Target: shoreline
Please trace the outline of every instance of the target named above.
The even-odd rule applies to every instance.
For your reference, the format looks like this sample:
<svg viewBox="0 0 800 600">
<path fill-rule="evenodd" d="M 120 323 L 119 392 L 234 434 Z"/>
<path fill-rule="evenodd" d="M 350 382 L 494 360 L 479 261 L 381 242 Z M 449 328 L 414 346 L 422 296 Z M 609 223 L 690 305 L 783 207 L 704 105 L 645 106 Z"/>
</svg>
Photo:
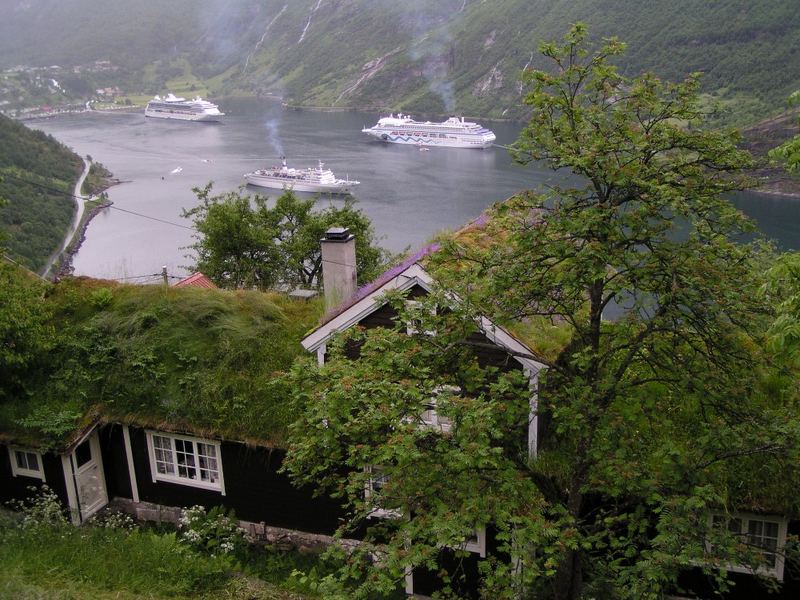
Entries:
<svg viewBox="0 0 800 600">
<path fill-rule="evenodd" d="M 763 187 L 749 188 L 743 191 L 769 196 L 785 198 L 800 199 L 800 179 L 795 181 L 786 173 L 777 168 L 761 167 L 748 174 L 763 181 Z M 284 110 L 299 112 L 305 111 L 321 113 L 366 112 L 385 112 L 386 108 L 374 107 L 341 107 L 311 106 L 287 102 L 282 96 L 270 94 L 256 95 L 250 96 L 241 96 L 235 95 L 225 97 L 230 99 L 245 98 L 258 98 L 267 101 L 280 103 Z M 49 119 L 66 115 L 99 114 L 132 113 L 142 110 L 142 106 L 122 106 L 102 109 L 91 108 L 78 111 L 68 111 L 34 115 L 16 119 L 30 121 L 44 119 Z M 524 126 L 525 120 L 519 121 L 515 119 L 495 118 L 480 118 L 484 121 L 493 122 L 518 122 Z M 745 142 L 743 146 L 756 156 L 764 149 L 753 144 Z M 786 118 L 786 116 L 772 118 L 776 122 Z M 116 181 L 107 187 L 123 182 Z M 781 189 L 785 187 L 790 189 Z"/>
<path fill-rule="evenodd" d="M 114 202 L 106 200 L 86 211 L 67 248 L 63 251 L 59 261 L 58 269 L 53 273 L 53 281 L 58 282 L 61 278 L 72 276 L 74 269 L 72 263 L 74 257 L 80 249 L 86 238 L 86 234 L 88 226 L 93 218 L 98 215 L 101 211 L 112 206 Z"/>
</svg>

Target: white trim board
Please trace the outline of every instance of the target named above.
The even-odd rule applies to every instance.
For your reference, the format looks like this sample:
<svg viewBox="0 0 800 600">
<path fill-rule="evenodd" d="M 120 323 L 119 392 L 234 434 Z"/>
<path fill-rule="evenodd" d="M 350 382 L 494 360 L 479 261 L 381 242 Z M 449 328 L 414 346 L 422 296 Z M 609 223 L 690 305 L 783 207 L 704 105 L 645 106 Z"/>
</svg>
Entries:
<svg viewBox="0 0 800 600">
<path fill-rule="evenodd" d="M 385 304 L 384 295 L 390 290 L 405 291 L 417 285 L 430 292 L 434 284 L 433 278 L 418 263 L 414 263 L 390 280 L 308 335 L 301 343 L 307 351 L 315 352 L 336 333 L 345 330 L 359 322 Z M 482 333 L 492 342 L 511 352 L 513 357 L 534 376 L 545 366 L 534 359 L 521 356 L 519 354 L 533 354 L 530 349 L 506 330 L 485 317 L 481 317 L 477 324 Z M 454 294 L 449 294 L 450 298 L 458 304 L 459 298 Z"/>
</svg>

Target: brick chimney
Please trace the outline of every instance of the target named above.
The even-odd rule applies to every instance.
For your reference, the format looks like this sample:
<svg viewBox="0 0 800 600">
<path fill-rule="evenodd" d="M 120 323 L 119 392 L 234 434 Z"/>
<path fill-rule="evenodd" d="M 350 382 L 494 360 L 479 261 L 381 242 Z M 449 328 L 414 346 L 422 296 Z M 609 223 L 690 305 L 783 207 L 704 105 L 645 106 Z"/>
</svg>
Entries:
<svg viewBox="0 0 800 600">
<path fill-rule="evenodd" d="M 321 242 L 322 267 L 323 283 L 326 310 L 330 310 L 350 298 L 356 293 L 357 287 L 355 236 L 350 233 L 348 228 L 342 227 L 332 227 L 326 231 L 325 235 Z"/>
</svg>

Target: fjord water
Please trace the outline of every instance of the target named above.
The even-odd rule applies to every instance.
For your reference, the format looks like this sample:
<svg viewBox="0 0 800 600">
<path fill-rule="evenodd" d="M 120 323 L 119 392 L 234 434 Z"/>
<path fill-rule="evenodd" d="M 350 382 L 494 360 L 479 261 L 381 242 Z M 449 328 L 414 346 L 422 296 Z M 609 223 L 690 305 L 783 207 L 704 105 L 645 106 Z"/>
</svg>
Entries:
<svg viewBox="0 0 800 600">
<path fill-rule="evenodd" d="M 479 215 L 489 205 L 523 189 L 541 189 L 561 178 L 540 165 L 515 166 L 505 149 L 469 150 L 434 148 L 424 152 L 413 146 L 386 144 L 368 139 L 359 129 L 374 124 L 379 115 L 349 112 L 329 113 L 288 110 L 273 101 L 247 99 L 220 104 L 229 116 L 222 124 L 178 122 L 145 118 L 141 112 L 117 113 L 90 113 L 60 117 L 32 124 L 84 155 L 90 155 L 110 169 L 123 183 L 107 190 L 116 208 L 103 210 L 89 225 L 83 245 L 73 260 L 76 275 L 145 281 L 166 265 L 170 274 L 181 275 L 192 262 L 186 247 L 193 242 L 189 221 L 180 217 L 181 211 L 199 203 L 191 189 L 213 181 L 215 194 L 239 188 L 244 173 L 265 166 L 277 164 L 284 154 L 290 167 L 309 167 L 321 160 L 339 177 L 360 180 L 355 194 L 360 208 L 371 218 L 382 245 L 394 251 L 419 246 L 440 230 L 457 228 Z M 800 248 L 800 200 L 748 193 L 735 196 L 734 203 L 757 221 L 763 231 L 785 249 Z M 521 126 L 509 123 L 484 123 L 496 132 L 498 145 L 514 142 Z M 342 200 L 322 198 L 320 204 L 340 204 Z M 274 195 L 273 191 L 258 188 L 251 191 Z M 144 218 L 122 210 L 139 213 L 162 221 Z"/>
</svg>

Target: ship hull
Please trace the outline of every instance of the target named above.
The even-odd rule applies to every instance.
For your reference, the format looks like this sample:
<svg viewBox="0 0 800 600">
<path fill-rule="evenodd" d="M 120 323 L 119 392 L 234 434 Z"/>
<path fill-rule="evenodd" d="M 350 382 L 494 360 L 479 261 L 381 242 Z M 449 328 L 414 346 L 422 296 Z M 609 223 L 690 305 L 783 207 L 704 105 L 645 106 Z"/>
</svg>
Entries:
<svg viewBox="0 0 800 600">
<path fill-rule="evenodd" d="M 145 110 L 145 117 L 186 121 L 211 122 L 221 122 L 223 115 L 193 114 L 180 113 L 178 112 L 169 113 L 157 111 Z"/>
<path fill-rule="evenodd" d="M 298 181 L 282 181 L 256 175 L 245 175 L 245 179 L 249 185 L 272 189 L 301 192 L 335 194 L 351 194 L 353 186 L 349 184 L 341 184 L 329 185 Z"/>
<path fill-rule="evenodd" d="M 436 147 L 470 148 L 477 149 L 484 149 L 493 146 L 496 138 L 493 133 L 479 136 L 452 134 L 443 134 L 447 137 L 434 137 L 423 132 L 411 132 L 407 133 L 373 128 L 362 129 L 362 132 L 385 143 L 389 143 Z"/>
</svg>

